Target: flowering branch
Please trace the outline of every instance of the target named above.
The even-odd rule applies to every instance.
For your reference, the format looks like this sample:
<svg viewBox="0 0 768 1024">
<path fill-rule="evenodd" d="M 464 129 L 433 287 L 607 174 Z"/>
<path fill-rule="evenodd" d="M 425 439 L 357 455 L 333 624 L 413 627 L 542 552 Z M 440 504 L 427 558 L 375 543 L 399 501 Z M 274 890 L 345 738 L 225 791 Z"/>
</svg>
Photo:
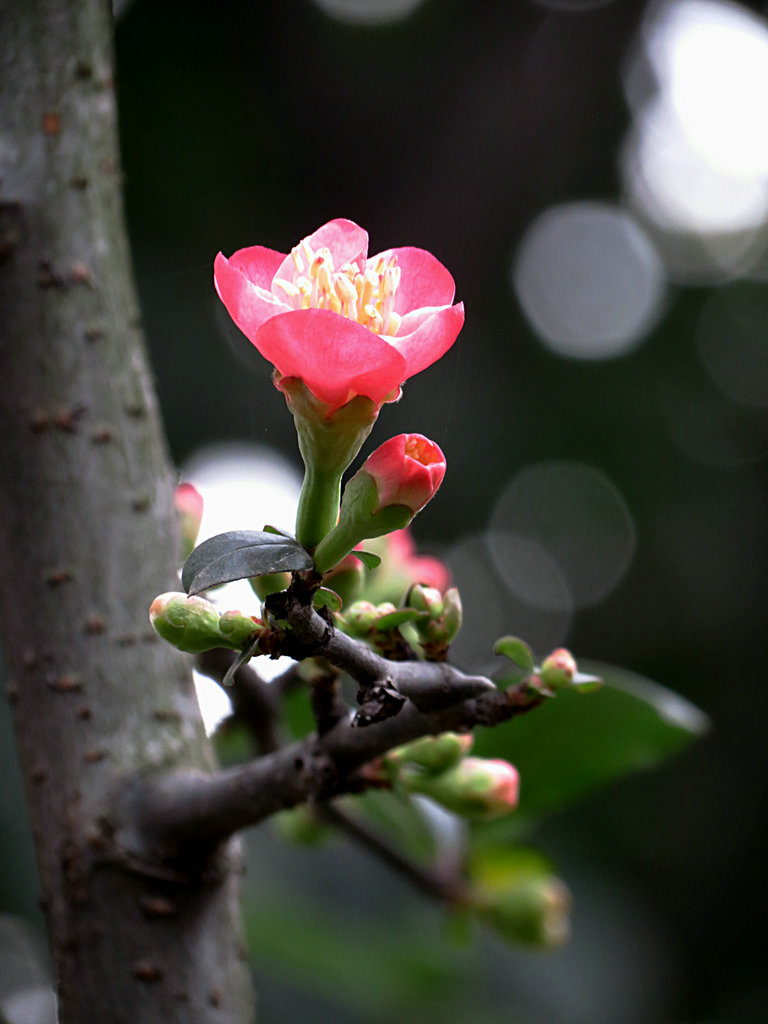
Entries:
<svg viewBox="0 0 768 1024">
<path fill-rule="evenodd" d="M 266 599 L 269 616 L 289 627 L 274 634 L 274 654 L 288 654 L 297 660 L 322 657 L 360 683 L 362 706 L 356 718 L 344 717 L 326 731 L 283 747 L 242 766 L 210 775 L 177 772 L 138 783 L 142 798 L 130 801 L 131 827 L 123 834 L 155 851 L 159 842 L 170 859 L 182 858 L 183 851 L 211 848 L 244 827 L 253 825 L 274 813 L 306 801 L 320 802 L 366 787 L 358 769 L 391 750 L 422 736 L 497 724 L 536 707 L 543 698 L 524 681 L 502 693 L 487 677 L 468 675 L 443 662 L 392 661 L 375 653 L 367 645 L 343 634 L 311 607 L 312 574 L 296 574 L 291 588 Z M 141 858 L 141 849 L 132 851 Z"/>
<path fill-rule="evenodd" d="M 495 725 L 534 708 L 542 698 L 528 693 L 525 684 L 502 693 L 487 680 L 487 689 L 482 695 L 449 703 L 426 712 L 419 710 L 411 700 L 405 702 L 397 714 L 361 728 L 348 721 L 340 722 L 321 737 L 315 734 L 240 767 L 209 775 L 179 771 L 137 783 L 137 791 L 129 795 L 130 826 L 122 834 L 118 828 L 117 841 L 127 841 L 135 856 L 155 856 L 159 844 L 170 860 L 185 860 L 190 851 L 212 848 L 240 829 L 254 825 L 278 811 L 308 801 L 324 801 L 345 793 L 359 792 L 363 784 L 357 773 L 359 768 L 392 749 L 424 735 Z M 404 663 L 390 663 L 395 682 Z"/>
</svg>

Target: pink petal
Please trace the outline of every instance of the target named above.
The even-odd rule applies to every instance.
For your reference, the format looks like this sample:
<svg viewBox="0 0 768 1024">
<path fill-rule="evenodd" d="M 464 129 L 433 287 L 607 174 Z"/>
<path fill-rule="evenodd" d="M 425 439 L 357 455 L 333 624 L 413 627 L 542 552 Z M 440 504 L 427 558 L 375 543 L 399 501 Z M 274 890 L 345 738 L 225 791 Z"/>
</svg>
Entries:
<svg viewBox="0 0 768 1024">
<path fill-rule="evenodd" d="M 445 353 L 452 346 L 464 323 L 464 311 L 463 302 L 458 304 L 431 311 L 424 317 L 425 311 L 417 311 L 404 319 L 397 337 L 389 339 L 392 344 L 397 347 L 407 361 L 407 379 L 431 365 Z"/>
<path fill-rule="evenodd" d="M 310 235 L 308 241 L 313 250 L 325 246 L 331 251 L 335 268 L 339 269 L 345 262 L 360 262 L 365 260 L 368 248 L 368 233 L 358 225 L 350 220 L 339 218 L 328 222 Z"/>
<path fill-rule="evenodd" d="M 220 252 L 216 257 L 214 265 L 214 281 L 217 292 L 233 320 L 244 334 L 253 342 L 255 333 L 263 323 L 273 316 L 286 311 L 289 307 L 275 299 L 270 292 L 254 282 L 248 274 L 237 266 L 234 258 L 250 250 L 241 250 L 228 260 Z M 256 264 L 252 264 L 250 268 L 253 273 L 256 269 Z"/>
<path fill-rule="evenodd" d="M 411 311 L 424 307 L 438 307 L 450 305 L 453 301 L 455 293 L 455 283 L 450 273 L 432 254 L 425 250 L 413 247 L 402 247 L 389 250 L 379 255 L 385 256 L 395 255 L 401 271 L 401 279 L 395 299 L 394 310 L 402 316 Z M 369 259 L 369 263 L 374 263 L 379 256 L 374 256 Z"/>
<path fill-rule="evenodd" d="M 283 376 L 300 377 L 314 395 L 334 408 L 346 403 L 354 394 L 365 395 L 378 404 L 392 391 L 400 385 L 407 375 L 405 359 L 396 348 L 384 339 L 358 324 L 328 310 L 308 309 L 285 313 L 267 320 L 252 339 L 261 354 L 271 362 Z"/>
<path fill-rule="evenodd" d="M 230 257 L 229 262 L 231 266 L 240 271 L 254 284 L 270 292 L 272 281 L 278 268 L 284 260 L 284 254 L 259 245 L 238 250 Z"/>
<path fill-rule="evenodd" d="M 364 264 L 368 245 L 368 233 L 352 221 L 340 218 L 331 221 L 322 226 L 307 238 L 308 243 L 314 252 L 323 247 L 327 247 L 330 251 L 333 259 L 334 268 L 338 270 L 345 262 L 356 262 L 360 265 Z M 275 275 L 284 280 L 293 281 L 296 270 L 291 253 L 283 257 Z M 301 254 L 302 261 L 306 262 L 303 254 Z M 304 274 L 308 270 L 305 265 Z"/>
</svg>

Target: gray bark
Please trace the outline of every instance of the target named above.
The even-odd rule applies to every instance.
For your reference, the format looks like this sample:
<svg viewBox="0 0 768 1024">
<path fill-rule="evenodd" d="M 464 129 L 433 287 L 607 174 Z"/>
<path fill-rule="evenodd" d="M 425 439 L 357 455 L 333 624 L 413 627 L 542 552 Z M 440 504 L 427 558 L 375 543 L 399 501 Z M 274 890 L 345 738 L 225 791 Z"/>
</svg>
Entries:
<svg viewBox="0 0 768 1024">
<path fill-rule="evenodd" d="M 146 612 L 155 594 L 176 587 L 170 472 L 144 352 L 122 216 L 108 0 L 5 0 L 0 13 L 0 386 L 3 414 L 0 446 L 0 627 L 58 982 L 61 1018 L 65 1024 L 178 1022 L 244 1024 L 253 1017 L 253 1002 L 241 945 L 237 900 L 237 856 L 231 845 L 187 860 L 182 871 L 148 860 L 131 865 L 114 843 L 112 812 L 127 784 L 158 771 L 208 771 L 212 765 L 194 697 L 187 660 L 153 637 Z"/>
</svg>

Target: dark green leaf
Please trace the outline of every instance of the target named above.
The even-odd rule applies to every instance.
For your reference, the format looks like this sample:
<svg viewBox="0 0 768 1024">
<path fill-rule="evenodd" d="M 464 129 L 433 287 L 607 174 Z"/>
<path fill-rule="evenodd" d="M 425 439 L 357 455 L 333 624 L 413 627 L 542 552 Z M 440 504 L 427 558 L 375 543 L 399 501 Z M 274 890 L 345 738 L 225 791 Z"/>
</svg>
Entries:
<svg viewBox="0 0 768 1024">
<path fill-rule="evenodd" d="M 358 550 L 354 550 L 350 553 L 364 564 L 369 570 L 374 569 L 380 565 L 381 561 L 381 557 L 373 552 Z"/>
<path fill-rule="evenodd" d="M 477 730 L 476 754 L 503 756 L 516 765 L 521 775 L 521 798 L 517 812 L 486 827 L 501 833 L 522 831 L 541 817 L 578 801 L 609 782 L 633 772 L 651 768 L 707 732 L 708 721 L 704 713 L 679 695 L 627 670 L 594 663 L 580 667 L 605 680 L 601 690 L 586 697 L 572 689 L 564 690 L 526 715 L 491 730 Z"/>
<path fill-rule="evenodd" d="M 216 585 L 240 579 L 287 571 L 297 571 L 311 568 L 313 563 L 310 555 L 298 542 L 285 536 L 261 531 L 234 531 L 218 535 L 205 541 L 194 550 L 185 563 L 182 574 L 182 584 L 189 595 L 198 594 Z"/>
<path fill-rule="evenodd" d="M 529 672 L 534 668 L 535 662 L 534 655 L 529 645 L 519 638 L 510 636 L 506 636 L 498 640 L 494 647 L 494 653 L 505 657 L 512 661 L 526 671 Z"/>
</svg>

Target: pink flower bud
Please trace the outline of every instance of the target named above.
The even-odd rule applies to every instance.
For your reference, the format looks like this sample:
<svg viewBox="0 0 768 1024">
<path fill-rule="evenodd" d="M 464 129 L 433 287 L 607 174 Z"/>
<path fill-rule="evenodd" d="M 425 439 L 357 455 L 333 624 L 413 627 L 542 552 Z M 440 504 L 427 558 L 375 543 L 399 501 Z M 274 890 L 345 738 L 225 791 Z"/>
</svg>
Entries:
<svg viewBox="0 0 768 1024">
<path fill-rule="evenodd" d="M 541 667 L 539 674 L 542 684 L 554 690 L 567 687 L 571 684 L 577 672 L 576 662 L 571 653 L 566 648 L 559 648 L 554 651 L 546 658 Z"/>
<path fill-rule="evenodd" d="M 420 434 L 401 434 L 380 446 L 345 486 L 337 525 L 317 546 L 314 554 L 316 567 L 321 574 L 329 571 L 363 540 L 382 536 L 407 526 L 415 515 L 434 495 L 442 482 L 446 468 L 445 458 L 436 444 Z"/>
<path fill-rule="evenodd" d="M 193 549 L 197 539 L 203 514 L 203 498 L 194 486 L 189 483 L 181 483 L 174 490 L 174 506 L 177 513 L 182 546 L 182 560 L 186 559 Z"/>
<path fill-rule="evenodd" d="M 406 506 L 414 515 L 421 510 L 434 495 L 441 484 L 447 468 L 444 455 L 436 444 L 420 434 L 401 434 L 383 443 L 366 461 L 359 473 L 369 474 L 376 486 L 378 501 L 375 512 L 390 506 Z"/>
<path fill-rule="evenodd" d="M 519 794 L 519 775 L 515 767 L 503 760 L 467 756 L 452 768 L 437 775 L 428 775 L 421 773 L 403 773 L 402 780 L 408 789 L 430 797 L 457 814 L 473 819 L 491 819 L 513 811 L 517 805 Z"/>
</svg>

